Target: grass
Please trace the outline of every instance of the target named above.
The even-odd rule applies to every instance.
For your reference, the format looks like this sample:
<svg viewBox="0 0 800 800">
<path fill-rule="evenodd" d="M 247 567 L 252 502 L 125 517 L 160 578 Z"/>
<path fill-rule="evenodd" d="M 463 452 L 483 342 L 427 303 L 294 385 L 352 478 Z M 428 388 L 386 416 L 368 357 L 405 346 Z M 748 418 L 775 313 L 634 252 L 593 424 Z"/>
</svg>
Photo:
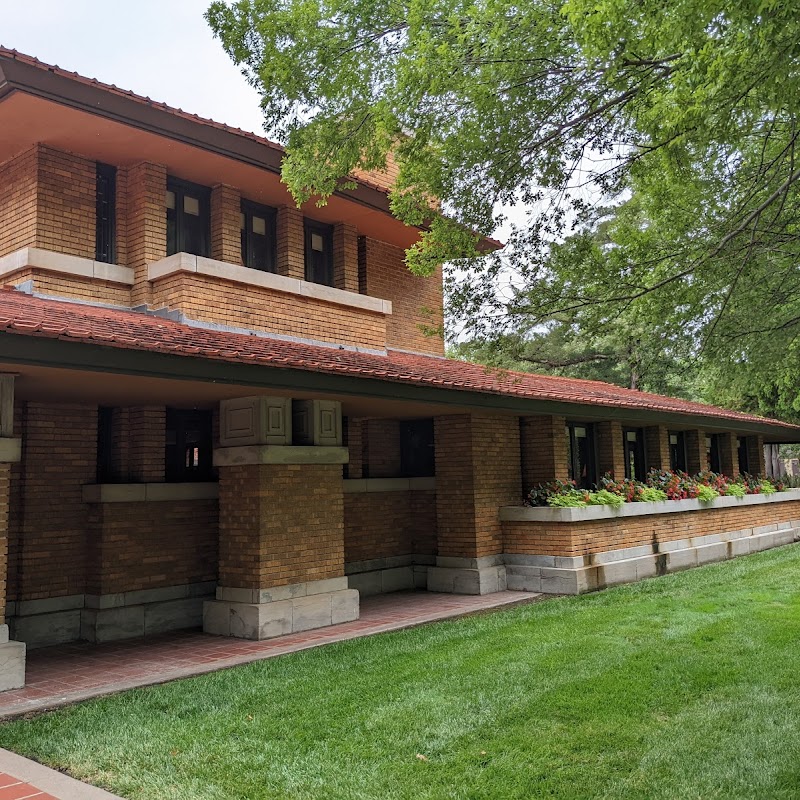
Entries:
<svg viewBox="0 0 800 800">
<path fill-rule="evenodd" d="M 579 598 L 566 598 L 336 645 L 86 703 L 0 727 L 0 745 L 137 800 L 382 799 L 505 800 L 539 798 L 800 798 L 800 547 L 790 547 Z"/>
</svg>

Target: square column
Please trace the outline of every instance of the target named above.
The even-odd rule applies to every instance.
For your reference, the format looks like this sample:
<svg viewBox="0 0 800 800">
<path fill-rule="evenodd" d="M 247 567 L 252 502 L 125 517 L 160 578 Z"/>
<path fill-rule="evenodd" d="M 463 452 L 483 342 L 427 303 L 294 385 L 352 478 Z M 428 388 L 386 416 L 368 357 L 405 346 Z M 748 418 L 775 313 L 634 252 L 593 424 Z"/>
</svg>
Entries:
<svg viewBox="0 0 800 800">
<path fill-rule="evenodd" d="M 569 475 L 567 456 L 568 452 L 566 430 L 566 419 L 562 416 L 532 416 L 520 418 L 522 485 L 523 493 L 527 494 L 535 485 L 555 480 L 566 481 Z"/>
<path fill-rule="evenodd" d="M 484 594 L 505 590 L 506 575 L 502 557 L 503 537 L 499 517 L 499 506 L 519 503 L 522 496 L 519 423 L 515 416 L 464 415 L 435 417 L 436 483 L 436 504 L 438 539 L 437 565 L 428 569 L 428 590 L 464 594 Z"/>
<path fill-rule="evenodd" d="M 748 462 L 750 473 L 754 475 L 762 475 L 766 474 L 764 447 L 764 441 L 763 436 L 746 436 L 746 442 Z"/>
<path fill-rule="evenodd" d="M 204 603 L 204 630 L 209 633 L 259 640 L 358 619 L 359 613 L 359 591 L 350 589 L 344 570 L 344 506 L 342 465 L 347 462 L 347 449 L 339 446 L 291 446 L 290 405 L 282 398 L 248 398 L 223 404 L 221 424 L 223 444 L 232 439 L 283 440 L 285 444 L 251 444 L 217 448 L 213 461 L 219 469 L 219 579 L 216 600 Z M 256 413 L 247 416 L 248 406 Z"/>
<path fill-rule="evenodd" d="M 26 646 L 23 642 L 9 641 L 9 629 L 5 618 L 6 611 L 8 576 L 8 528 L 11 476 L 11 464 L 19 461 L 21 457 L 21 440 L 13 437 L 14 381 L 13 375 L 0 375 L 0 691 L 21 688 L 25 683 L 25 668 Z"/>
<path fill-rule="evenodd" d="M 621 478 L 625 475 L 624 452 L 621 422 L 613 421 L 604 421 L 596 424 L 596 437 L 598 470 L 601 478 L 605 473 L 610 473 L 616 478 Z"/>
<path fill-rule="evenodd" d="M 717 435 L 717 443 L 721 473 L 730 478 L 736 478 L 739 474 L 737 439 L 735 433 L 723 433 Z"/>
<path fill-rule="evenodd" d="M 707 468 L 706 446 L 706 435 L 704 431 L 698 430 L 686 430 L 685 435 L 686 459 L 687 473 L 692 475 L 704 470 Z"/>
<path fill-rule="evenodd" d="M 646 462 L 648 470 L 653 469 L 666 470 L 670 469 L 670 464 L 669 441 L 668 432 L 666 426 L 650 426 L 645 429 Z"/>
</svg>

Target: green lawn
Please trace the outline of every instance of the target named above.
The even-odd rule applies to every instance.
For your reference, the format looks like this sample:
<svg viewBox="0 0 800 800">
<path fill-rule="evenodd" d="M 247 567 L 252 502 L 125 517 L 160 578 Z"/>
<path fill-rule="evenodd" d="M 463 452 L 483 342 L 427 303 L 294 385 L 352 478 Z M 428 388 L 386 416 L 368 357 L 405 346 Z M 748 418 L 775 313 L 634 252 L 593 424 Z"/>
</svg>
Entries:
<svg viewBox="0 0 800 800">
<path fill-rule="evenodd" d="M 570 798 L 798 798 L 800 788 L 800 546 L 790 547 L 579 598 L 566 598 L 323 648 L 84 704 L 0 727 L 0 744 L 136 800 L 303 798 L 445 799 Z"/>
</svg>

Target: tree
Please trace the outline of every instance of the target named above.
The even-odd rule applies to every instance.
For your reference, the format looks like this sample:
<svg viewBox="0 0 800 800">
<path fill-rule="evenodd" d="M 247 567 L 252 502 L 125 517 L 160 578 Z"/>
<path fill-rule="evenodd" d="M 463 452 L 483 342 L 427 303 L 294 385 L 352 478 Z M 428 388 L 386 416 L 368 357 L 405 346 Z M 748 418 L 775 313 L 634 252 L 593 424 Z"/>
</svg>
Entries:
<svg viewBox="0 0 800 800">
<path fill-rule="evenodd" d="M 457 261 L 448 286 L 452 307 L 468 321 L 475 336 L 506 334 L 506 325 L 524 313 L 530 326 L 578 317 L 601 330 L 623 314 L 691 339 L 697 352 L 705 352 L 728 377 L 746 372 L 766 390 L 790 367 L 800 327 L 798 112 L 800 108 L 800 16 L 793 4 L 770 0 L 566 0 L 381 0 L 242 0 L 232 4 L 213 2 L 207 16 L 216 36 L 262 95 L 267 129 L 287 146 L 283 177 L 299 203 L 315 196 L 322 203 L 354 168 L 381 169 L 390 151 L 399 165 L 398 183 L 391 197 L 394 213 L 411 224 L 428 226 L 421 240 L 407 255 L 410 269 L 424 274 L 443 261 Z M 586 221 L 592 205 L 630 199 L 609 230 L 612 252 L 570 281 L 553 281 L 549 247 Z M 533 210 L 501 256 L 475 259 L 476 235 L 489 236 L 499 222 L 497 207 L 516 203 Z M 496 285 L 511 274 L 516 288 L 512 307 Z M 430 198 L 437 198 L 444 214 L 433 213 Z"/>
</svg>

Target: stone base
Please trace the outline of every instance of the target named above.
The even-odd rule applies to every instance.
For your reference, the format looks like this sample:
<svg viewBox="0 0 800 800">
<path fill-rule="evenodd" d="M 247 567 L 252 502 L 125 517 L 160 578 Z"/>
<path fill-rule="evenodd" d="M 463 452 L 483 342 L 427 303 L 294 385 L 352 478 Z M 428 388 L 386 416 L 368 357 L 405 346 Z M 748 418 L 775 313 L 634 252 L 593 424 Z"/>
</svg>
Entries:
<svg viewBox="0 0 800 800">
<path fill-rule="evenodd" d="M 217 591 L 217 600 L 205 602 L 203 610 L 203 628 L 206 633 L 255 640 L 262 640 L 355 620 L 359 618 L 359 592 L 348 588 L 347 578 L 343 577 L 259 590 L 254 590 L 220 587 Z"/>
<path fill-rule="evenodd" d="M 8 606 L 9 621 L 14 637 L 25 642 L 30 649 L 81 640 L 104 642 L 202 626 L 203 602 L 213 595 L 215 582 L 201 582 L 188 584 L 103 595 L 77 595 L 18 602 Z"/>
<path fill-rule="evenodd" d="M 696 537 L 690 539 L 661 543 L 657 552 L 647 545 L 577 557 L 515 555 L 505 554 L 508 589 L 547 593 L 578 594 L 683 570 L 800 541 L 800 528 L 791 528 L 787 522 L 754 529 Z"/>
<path fill-rule="evenodd" d="M 361 597 L 406 590 L 421 589 L 427 588 L 427 573 L 430 566 L 435 563 L 435 556 L 411 554 L 349 563 L 345 565 L 349 588 L 358 590 Z"/>
<path fill-rule="evenodd" d="M 459 594 L 480 595 L 503 591 L 507 589 L 506 568 L 502 556 L 491 556 L 474 559 L 450 557 L 437 557 L 436 566 L 427 568 L 427 591 Z"/>
<path fill-rule="evenodd" d="M 26 645 L 22 642 L 14 641 L 9 641 L 9 627 L 5 624 L 0 626 L 0 691 L 22 688 L 25 684 Z"/>
</svg>

